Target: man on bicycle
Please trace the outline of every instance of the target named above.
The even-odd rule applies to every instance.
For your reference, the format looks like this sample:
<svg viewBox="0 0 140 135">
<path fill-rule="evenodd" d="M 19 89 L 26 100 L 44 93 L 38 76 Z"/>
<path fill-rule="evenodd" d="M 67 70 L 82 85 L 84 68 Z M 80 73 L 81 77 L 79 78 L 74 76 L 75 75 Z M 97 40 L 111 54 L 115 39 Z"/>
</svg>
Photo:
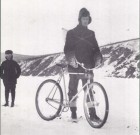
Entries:
<svg viewBox="0 0 140 135">
<path fill-rule="evenodd" d="M 68 69 L 69 72 L 80 73 L 85 73 L 85 71 L 81 66 L 77 64 L 74 58 L 75 57 L 79 62 L 84 64 L 85 67 L 89 68 L 93 68 L 98 64 L 102 62 L 102 56 L 99 49 L 98 44 L 96 40 L 94 31 L 89 30 L 87 26 L 91 23 L 92 19 L 91 19 L 89 11 L 85 8 L 82 8 L 79 13 L 79 17 L 78 19 L 79 23 L 76 27 L 72 29 L 67 32 L 66 40 L 65 44 L 64 51 L 66 58 L 68 61 L 69 62 Z M 77 94 L 77 90 L 79 79 L 77 75 L 73 74 L 70 75 L 69 86 L 69 93 L 68 91 L 69 100 L 70 100 Z M 89 108 L 89 111 L 90 119 L 96 122 L 100 122 L 102 120 L 96 115 L 96 111 L 94 107 L 93 108 Z M 71 114 L 71 118 L 73 119 L 77 119 L 77 115 L 76 111 L 77 109 L 76 104 L 76 100 L 74 100 L 70 106 Z M 85 79 L 82 79 L 82 84 L 84 85 L 87 81 L 86 77 Z M 92 70 L 90 73 L 93 74 Z M 91 82 L 93 81 L 91 78 Z"/>
</svg>

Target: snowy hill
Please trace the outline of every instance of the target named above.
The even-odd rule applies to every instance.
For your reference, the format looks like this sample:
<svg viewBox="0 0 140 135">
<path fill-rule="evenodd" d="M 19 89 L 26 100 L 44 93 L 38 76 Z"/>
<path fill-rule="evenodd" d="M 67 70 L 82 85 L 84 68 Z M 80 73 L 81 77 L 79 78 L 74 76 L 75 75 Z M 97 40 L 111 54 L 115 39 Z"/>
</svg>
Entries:
<svg viewBox="0 0 140 135">
<path fill-rule="evenodd" d="M 103 70 L 105 76 L 115 77 L 128 78 L 139 78 L 139 72 L 140 64 L 139 60 L 140 56 L 139 51 L 139 39 L 137 38 L 138 39 L 133 39 L 125 41 L 115 43 L 102 46 L 100 48 L 104 58 L 104 66 L 98 70 Z M 35 57 L 24 60 L 22 60 L 19 62 L 21 66 L 22 70 L 22 75 L 29 76 L 29 75 L 36 76 L 46 76 L 55 75 L 59 73 L 60 71 L 60 67 L 56 66 L 55 62 L 56 63 L 61 63 L 65 62 L 65 58 L 63 53 L 56 53 L 58 54 L 54 54 L 39 56 Z"/>
<path fill-rule="evenodd" d="M 104 57 L 104 69 L 103 69 L 106 73 L 107 76 L 122 77 L 128 78 L 139 77 L 139 71 L 140 65 L 139 58 L 140 60 L 139 47 L 139 39 L 132 39 L 134 40 L 129 40 L 112 44 L 111 44 L 104 46 L 101 47 L 101 51 Z"/>
<path fill-rule="evenodd" d="M 25 60 L 24 60 L 19 63 L 21 67 L 22 71 L 22 75 L 29 76 L 27 75 L 38 76 L 46 76 L 55 75 L 59 73 L 60 72 L 60 68 L 56 66 L 56 64 L 54 63 L 58 62 L 56 63 L 60 62 L 61 63 L 65 61 L 64 54 L 62 53 L 56 53 L 58 54 L 54 54 L 41 56 L 38 57 Z"/>
</svg>

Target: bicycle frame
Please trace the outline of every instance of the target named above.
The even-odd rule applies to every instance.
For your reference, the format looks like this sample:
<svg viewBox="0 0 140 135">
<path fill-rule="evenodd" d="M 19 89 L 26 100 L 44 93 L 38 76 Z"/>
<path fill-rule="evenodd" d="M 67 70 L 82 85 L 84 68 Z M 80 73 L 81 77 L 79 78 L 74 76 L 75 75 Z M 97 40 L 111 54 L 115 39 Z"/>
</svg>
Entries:
<svg viewBox="0 0 140 135">
<path fill-rule="evenodd" d="M 83 87 L 79 90 L 78 89 L 78 93 L 69 101 L 67 96 L 66 89 L 65 74 L 64 76 L 65 72 L 64 74 L 64 70 L 62 67 L 62 72 L 60 73 L 60 77 L 58 78 L 57 83 L 61 83 L 60 82 L 63 77 L 63 83 L 64 81 L 63 85 L 64 83 L 64 93 L 65 101 L 67 102 L 65 102 L 61 105 L 65 107 L 63 108 L 68 107 L 70 107 L 70 105 L 78 96 L 83 90 L 86 86 L 87 89 L 85 90 L 89 90 L 93 85 L 91 85 L 90 80 L 88 77 L 87 82 L 87 83 L 83 85 L 85 86 L 81 86 Z M 83 75 L 86 73 L 67 73 L 70 75 L 71 74 L 79 75 Z M 89 95 L 89 97 L 91 101 L 91 97 Z"/>
</svg>

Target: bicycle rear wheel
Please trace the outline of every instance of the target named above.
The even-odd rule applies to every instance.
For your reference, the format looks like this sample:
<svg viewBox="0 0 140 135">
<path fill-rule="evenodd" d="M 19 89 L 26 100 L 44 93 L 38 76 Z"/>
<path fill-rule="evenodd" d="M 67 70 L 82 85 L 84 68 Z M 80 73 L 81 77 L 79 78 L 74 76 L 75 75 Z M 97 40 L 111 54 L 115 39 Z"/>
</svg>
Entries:
<svg viewBox="0 0 140 135">
<path fill-rule="evenodd" d="M 109 111 L 109 104 L 107 95 L 105 90 L 101 84 L 97 82 L 95 82 L 90 85 L 90 88 L 91 86 L 90 90 L 85 91 L 84 98 L 84 110 L 85 116 L 87 120 L 91 127 L 96 128 L 101 128 L 105 123 L 107 119 Z M 95 118 L 95 115 L 98 116 L 99 119 L 100 117 L 100 121 L 95 121 L 95 119 L 91 118 L 90 110 L 95 110 L 94 113 L 95 113 L 94 116 Z"/>
<path fill-rule="evenodd" d="M 47 121 L 52 120 L 58 116 L 61 110 L 63 101 L 63 95 L 62 90 L 60 86 L 56 81 L 49 79 L 41 83 L 36 93 L 35 102 L 37 111 L 39 115 L 42 119 L 47 120 Z"/>
</svg>

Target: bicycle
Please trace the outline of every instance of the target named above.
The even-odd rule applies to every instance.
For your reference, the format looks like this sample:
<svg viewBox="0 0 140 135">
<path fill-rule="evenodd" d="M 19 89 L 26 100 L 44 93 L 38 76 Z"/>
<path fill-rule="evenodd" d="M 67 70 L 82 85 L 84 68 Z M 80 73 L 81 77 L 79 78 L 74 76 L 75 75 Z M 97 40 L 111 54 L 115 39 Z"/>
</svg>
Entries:
<svg viewBox="0 0 140 135">
<path fill-rule="evenodd" d="M 65 73 L 65 69 L 67 66 L 67 64 L 55 64 L 61 68 L 61 73 L 58 75 L 60 75 L 57 81 L 56 81 L 52 79 L 48 79 L 42 82 L 38 88 L 35 99 L 36 108 L 39 115 L 42 119 L 49 121 L 55 119 L 55 118 L 60 116 L 62 112 L 66 112 L 69 110 L 70 104 L 72 101 L 76 99 L 81 91 L 86 87 L 86 89 L 84 92 L 84 101 L 83 103 L 84 107 L 84 111 L 86 119 L 92 128 L 101 128 L 105 123 L 108 117 L 109 109 L 109 103 L 108 98 L 106 92 L 104 88 L 100 83 L 96 82 L 94 82 L 90 83 L 90 79 L 94 77 L 94 74 L 92 75 L 88 73 L 68 73 L 71 74 L 76 74 L 80 76 L 80 78 L 85 77 L 83 78 L 87 78 L 87 83 L 81 88 L 83 89 L 78 90 L 78 92 L 69 102 L 66 91 Z M 95 107 L 96 111 L 96 114 L 100 117 L 102 121 L 98 123 L 91 120 L 90 119 L 89 112 L 89 108 L 93 108 L 91 107 Z M 62 80 L 63 77 L 64 88 L 64 92 L 62 92 L 62 89 L 60 85 L 60 81 Z M 91 69 L 86 69 L 81 63 L 81 66 L 87 71 Z"/>
</svg>

